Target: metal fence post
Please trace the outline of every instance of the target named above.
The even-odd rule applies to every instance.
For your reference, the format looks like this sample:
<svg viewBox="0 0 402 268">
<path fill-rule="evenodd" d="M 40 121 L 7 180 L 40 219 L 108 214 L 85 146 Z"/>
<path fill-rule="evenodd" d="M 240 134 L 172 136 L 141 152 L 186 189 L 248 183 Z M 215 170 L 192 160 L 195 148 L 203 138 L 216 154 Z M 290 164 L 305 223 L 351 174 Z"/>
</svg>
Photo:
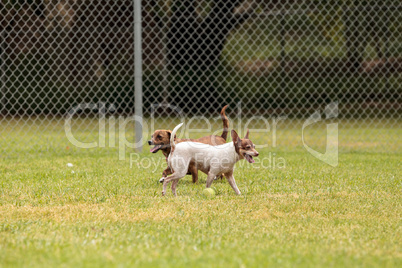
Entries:
<svg viewBox="0 0 402 268">
<path fill-rule="evenodd" d="M 136 118 L 135 123 L 135 142 L 137 143 L 142 140 L 143 128 L 143 104 L 142 99 L 143 95 L 142 88 L 142 23 L 141 4 L 141 0 L 134 0 L 134 54 L 135 62 L 134 60 L 135 70 L 135 114 Z M 142 152 L 142 143 L 136 148 L 138 152 Z"/>
<path fill-rule="evenodd" d="M 5 35 L 5 30 L 3 30 L 2 32 L 1 30 L 0 49 L 0 74 L 1 93 L 0 104 L 1 106 L 0 111 L 0 115 L 3 115 L 5 112 L 5 86 L 6 88 L 5 81 L 5 67 L 4 69 L 5 62 L 5 58 L 2 56 L 5 54 L 5 50 L 3 46 L 3 42 L 4 44 L 6 40 Z"/>
</svg>

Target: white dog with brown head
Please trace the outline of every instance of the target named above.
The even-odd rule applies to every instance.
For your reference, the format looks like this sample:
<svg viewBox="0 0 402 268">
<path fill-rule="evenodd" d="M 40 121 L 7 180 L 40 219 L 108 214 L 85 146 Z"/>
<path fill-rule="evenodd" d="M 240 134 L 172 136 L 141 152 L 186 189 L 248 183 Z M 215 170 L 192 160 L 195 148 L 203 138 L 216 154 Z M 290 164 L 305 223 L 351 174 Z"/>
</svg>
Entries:
<svg viewBox="0 0 402 268">
<path fill-rule="evenodd" d="M 190 163 L 195 164 L 197 168 L 208 175 L 206 186 L 208 189 L 216 176 L 223 173 L 236 194 L 241 194 L 235 182 L 233 174 L 234 167 L 237 161 L 244 159 L 251 163 L 255 163 L 253 157 L 256 157 L 260 154 L 255 150 L 255 146 L 251 140 L 249 140 L 249 130 L 243 139 L 240 139 L 236 131 L 232 130 L 231 133 L 233 142 L 228 143 L 216 146 L 194 142 L 181 142 L 176 145 L 174 141 L 174 137 L 177 131 L 183 124 L 182 123 L 175 127 L 172 133 L 170 141 L 171 145 L 171 152 L 168 158 L 168 165 L 173 170 L 173 174 L 165 179 L 163 183 L 163 189 L 162 194 L 165 195 L 166 193 L 167 184 L 172 180 L 172 191 L 175 196 L 176 194 L 176 187 L 179 180 L 186 175 Z"/>
</svg>

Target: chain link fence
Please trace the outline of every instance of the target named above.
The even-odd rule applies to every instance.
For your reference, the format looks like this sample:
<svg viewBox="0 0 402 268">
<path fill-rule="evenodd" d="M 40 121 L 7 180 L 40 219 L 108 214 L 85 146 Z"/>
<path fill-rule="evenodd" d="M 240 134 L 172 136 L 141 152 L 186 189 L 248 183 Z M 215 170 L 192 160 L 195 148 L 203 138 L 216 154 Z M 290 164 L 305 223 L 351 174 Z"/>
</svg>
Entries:
<svg viewBox="0 0 402 268">
<path fill-rule="evenodd" d="M 376 149 L 400 144 L 398 137 L 401 127 L 402 61 L 402 4 L 397 0 L 374 1 L 275 1 L 271 0 L 213 1 L 167 1 L 142 1 L 143 39 L 143 111 L 146 122 L 151 117 L 157 118 L 156 128 L 172 128 L 176 122 L 172 119 L 178 112 L 187 117 L 201 115 L 211 119 L 217 117 L 221 108 L 228 104 L 228 118 L 261 116 L 266 118 L 287 117 L 280 125 L 285 130 L 298 129 L 302 121 L 318 110 L 322 110 L 330 103 L 338 103 L 340 128 L 351 129 L 347 140 L 356 144 L 372 143 Z M 84 141 L 89 141 L 99 134 L 99 111 L 105 110 L 105 116 L 131 116 L 134 112 L 134 1 L 115 0 L 111 1 L 57 0 L 4 1 L 0 2 L 1 52 L 0 78 L 1 88 L 0 126 L 2 150 L 8 152 L 26 144 L 36 149 L 68 146 L 64 125 L 66 115 L 74 111 L 74 132 Z M 203 121 L 193 121 L 194 127 L 203 128 Z M 262 123 L 256 118 L 254 125 Z"/>
</svg>

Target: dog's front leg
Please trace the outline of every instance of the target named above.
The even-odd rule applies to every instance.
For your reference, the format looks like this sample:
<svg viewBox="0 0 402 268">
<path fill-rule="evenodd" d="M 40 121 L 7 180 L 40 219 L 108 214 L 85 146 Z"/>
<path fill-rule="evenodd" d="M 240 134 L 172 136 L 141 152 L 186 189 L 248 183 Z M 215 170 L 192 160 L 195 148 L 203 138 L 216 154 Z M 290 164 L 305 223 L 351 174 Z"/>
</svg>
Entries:
<svg viewBox="0 0 402 268">
<path fill-rule="evenodd" d="M 227 179 L 230 185 L 233 189 L 237 195 L 240 195 L 241 193 L 237 186 L 232 172 L 230 173 L 226 173 L 225 176 Z"/>
<path fill-rule="evenodd" d="M 212 184 L 212 183 L 214 180 L 216 176 L 216 174 L 215 174 L 210 171 L 208 174 L 207 178 L 206 187 L 207 188 L 209 188 Z"/>
</svg>

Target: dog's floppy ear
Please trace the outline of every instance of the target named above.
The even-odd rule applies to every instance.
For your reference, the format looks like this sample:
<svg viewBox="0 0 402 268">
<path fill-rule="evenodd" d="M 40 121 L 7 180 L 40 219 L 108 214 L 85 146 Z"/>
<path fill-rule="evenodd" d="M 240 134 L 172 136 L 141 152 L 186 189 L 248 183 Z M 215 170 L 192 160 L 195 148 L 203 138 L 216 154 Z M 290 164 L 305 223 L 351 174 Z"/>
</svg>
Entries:
<svg viewBox="0 0 402 268">
<path fill-rule="evenodd" d="M 248 128 L 245 136 L 244 139 L 249 139 L 249 130 Z"/>
</svg>

